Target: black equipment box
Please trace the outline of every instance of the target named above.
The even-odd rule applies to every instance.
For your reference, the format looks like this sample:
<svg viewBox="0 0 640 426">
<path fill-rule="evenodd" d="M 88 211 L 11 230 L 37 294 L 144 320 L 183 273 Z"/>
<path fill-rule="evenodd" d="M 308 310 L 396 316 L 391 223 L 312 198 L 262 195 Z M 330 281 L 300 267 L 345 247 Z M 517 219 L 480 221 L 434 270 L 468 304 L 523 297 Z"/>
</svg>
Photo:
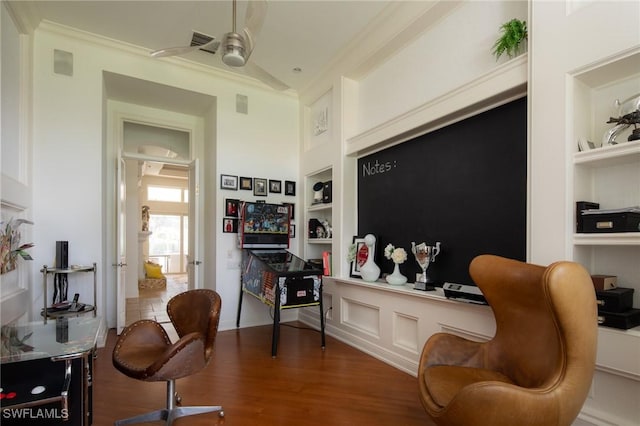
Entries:
<svg viewBox="0 0 640 426">
<path fill-rule="evenodd" d="M 584 219 L 583 211 L 590 209 L 599 209 L 600 205 L 597 203 L 585 201 L 577 201 L 576 204 L 576 232 L 580 233 L 584 232 L 584 224 L 583 217 Z"/>
<path fill-rule="evenodd" d="M 332 201 L 332 181 L 326 181 L 328 182 L 324 182 L 323 191 L 323 195 L 322 202 L 325 203 L 331 203 Z"/>
<path fill-rule="evenodd" d="M 632 288 L 625 288 L 620 287 L 602 291 L 596 291 L 596 296 L 599 313 L 605 312 L 610 313 L 622 313 L 632 308 L 634 289 Z"/>
<path fill-rule="evenodd" d="M 600 312 L 598 315 L 598 324 L 604 326 L 626 330 L 640 325 L 640 309 L 630 309 L 622 313 Z"/>
<path fill-rule="evenodd" d="M 630 211 L 625 212 L 609 213 L 596 213 L 582 214 L 583 230 L 584 233 L 606 233 L 629 232 L 640 232 L 640 212 Z"/>
<path fill-rule="evenodd" d="M 454 283 L 446 283 L 442 286 L 446 298 L 468 303 L 483 304 L 488 304 L 484 296 L 479 288 L 475 286 L 466 285 Z"/>
</svg>

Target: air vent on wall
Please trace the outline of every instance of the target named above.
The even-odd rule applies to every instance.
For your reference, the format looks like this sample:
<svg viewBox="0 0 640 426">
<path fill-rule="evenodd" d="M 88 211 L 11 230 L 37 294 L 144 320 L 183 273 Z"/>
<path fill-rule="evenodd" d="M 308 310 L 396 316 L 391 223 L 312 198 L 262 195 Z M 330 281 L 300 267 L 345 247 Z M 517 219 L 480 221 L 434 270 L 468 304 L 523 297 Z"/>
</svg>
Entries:
<svg viewBox="0 0 640 426">
<path fill-rule="evenodd" d="M 191 41 L 190 46 L 200 46 L 208 43 L 214 39 L 215 37 L 210 36 L 205 34 L 194 31 L 192 37 Z M 200 50 L 208 52 L 208 53 L 215 54 L 220 43 L 214 43 Z"/>
</svg>

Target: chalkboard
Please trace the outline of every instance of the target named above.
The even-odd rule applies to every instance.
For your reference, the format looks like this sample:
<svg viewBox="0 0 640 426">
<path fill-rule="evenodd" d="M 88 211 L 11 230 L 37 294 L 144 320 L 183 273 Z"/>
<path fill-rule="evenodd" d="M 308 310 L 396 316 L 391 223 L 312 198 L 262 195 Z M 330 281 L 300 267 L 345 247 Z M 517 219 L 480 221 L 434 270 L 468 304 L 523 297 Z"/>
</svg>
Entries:
<svg viewBox="0 0 640 426">
<path fill-rule="evenodd" d="M 426 242 L 429 246 L 441 241 L 441 252 L 429 267 L 428 275 L 440 285 L 444 282 L 473 284 L 468 272 L 469 262 L 479 254 L 490 253 L 520 260 L 526 259 L 527 149 L 527 119 L 526 98 L 521 98 L 438 130 L 364 157 L 358 158 L 358 231 L 360 236 L 371 233 L 377 236 L 378 254 L 389 243 L 406 250 L 409 257 L 399 268 L 413 283 L 417 272 L 421 272 L 411 252 L 411 242 Z M 377 262 L 383 272 L 393 272 L 393 263 L 382 256 L 377 256 Z"/>
</svg>

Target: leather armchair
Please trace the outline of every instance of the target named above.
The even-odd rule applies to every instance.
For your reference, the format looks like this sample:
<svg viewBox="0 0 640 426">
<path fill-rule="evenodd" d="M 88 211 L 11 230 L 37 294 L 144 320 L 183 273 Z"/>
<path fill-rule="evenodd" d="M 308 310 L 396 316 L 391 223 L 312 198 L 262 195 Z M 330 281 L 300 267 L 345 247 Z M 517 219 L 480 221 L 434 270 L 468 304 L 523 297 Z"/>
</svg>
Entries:
<svg viewBox="0 0 640 426">
<path fill-rule="evenodd" d="M 112 356 L 113 365 L 122 373 L 134 379 L 145 381 L 167 381 L 167 404 L 166 408 L 115 422 L 116 425 L 121 425 L 162 420 L 166 420 L 166 425 L 171 425 L 176 418 L 196 414 L 218 411 L 220 417 L 225 416 L 221 406 L 193 407 L 175 407 L 180 401 L 175 392 L 175 380 L 194 374 L 206 367 L 211 358 L 218 327 L 221 307 L 221 298 L 215 291 L 201 289 L 186 291 L 175 296 L 167 303 L 167 312 L 180 339 L 172 344 L 164 328 L 157 322 L 150 320 L 140 320 L 125 328 L 117 340 Z"/>
<path fill-rule="evenodd" d="M 594 288 L 589 273 L 577 263 L 563 261 L 554 263 L 547 268 L 491 255 L 483 255 L 475 258 L 470 265 L 470 274 L 483 293 L 495 316 L 496 330 L 494 338 L 486 342 L 475 342 L 450 334 L 438 333 L 429 338 L 424 347 L 419 364 L 418 376 L 421 402 L 429 415 L 438 426 L 533 426 L 570 425 L 577 416 L 588 394 L 595 366 L 597 334 L 597 312 Z"/>
</svg>

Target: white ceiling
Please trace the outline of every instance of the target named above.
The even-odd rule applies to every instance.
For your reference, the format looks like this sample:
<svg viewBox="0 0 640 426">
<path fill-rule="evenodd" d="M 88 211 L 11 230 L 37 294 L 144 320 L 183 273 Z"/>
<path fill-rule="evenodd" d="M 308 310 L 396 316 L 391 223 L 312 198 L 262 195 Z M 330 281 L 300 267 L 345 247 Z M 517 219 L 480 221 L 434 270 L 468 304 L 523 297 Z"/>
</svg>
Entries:
<svg viewBox="0 0 640 426">
<path fill-rule="evenodd" d="M 393 1 L 383 0 L 342 0 L 338 1 L 320 0 L 270 0 L 268 4 L 267 17 L 250 60 L 295 90 L 303 89 L 338 57 L 355 37 L 370 27 L 370 23 Z M 144 48 L 150 51 L 163 48 L 189 45 L 193 30 L 221 39 L 224 33 L 231 31 L 232 5 L 231 0 L 201 1 L 176 0 L 170 1 L 86 1 L 28 1 L 29 12 L 34 20 L 46 20 Z M 214 67 L 220 67 L 230 71 L 235 71 L 221 63 L 219 54 L 213 55 L 200 50 L 184 55 L 186 59 Z M 238 1 L 238 28 L 243 28 L 247 1 Z M 303 71 L 297 74 L 292 70 L 297 66 Z"/>
</svg>

